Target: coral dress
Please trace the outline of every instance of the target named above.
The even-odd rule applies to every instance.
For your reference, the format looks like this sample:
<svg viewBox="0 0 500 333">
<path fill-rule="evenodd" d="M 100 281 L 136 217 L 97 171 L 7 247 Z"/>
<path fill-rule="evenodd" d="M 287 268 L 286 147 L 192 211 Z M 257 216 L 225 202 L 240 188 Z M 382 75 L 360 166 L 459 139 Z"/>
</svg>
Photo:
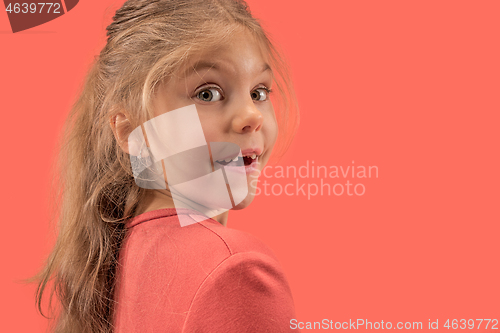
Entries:
<svg viewBox="0 0 500 333">
<path fill-rule="evenodd" d="M 186 215 L 196 220 L 197 213 L 192 210 L 167 208 L 144 213 L 129 220 L 126 225 L 127 234 L 120 251 L 115 294 L 115 311 L 114 324 L 116 333 L 135 332 L 218 332 L 270 332 L 274 333 L 291 331 L 290 320 L 296 318 L 290 288 L 280 265 L 271 250 L 256 238 L 246 233 L 225 227 L 215 220 L 211 219 L 181 227 L 177 214 Z"/>
</svg>

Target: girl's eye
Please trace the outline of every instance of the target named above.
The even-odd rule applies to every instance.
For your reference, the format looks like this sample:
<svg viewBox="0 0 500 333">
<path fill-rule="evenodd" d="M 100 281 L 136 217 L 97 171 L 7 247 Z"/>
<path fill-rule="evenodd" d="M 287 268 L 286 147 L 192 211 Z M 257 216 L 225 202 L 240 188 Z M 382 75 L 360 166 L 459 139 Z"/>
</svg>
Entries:
<svg viewBox="0 0 500 333">
<path fill-rule="evenodd" d="M 269 95 L 269 90 L 265 88 L 260 88 L 256 89 L 251 92 L 251 96 L 254 101 L 264 101 L 268 99 Z"/>
<path fill-rule="evenodd" d="M 206 102 L 213 102 L 218 101 L 222 99 L 222 96 L 219 90 L 215 88 L 206 88 L 206 89 L 199 91 L 196 96 L 199 99 Z"/>
</svg>

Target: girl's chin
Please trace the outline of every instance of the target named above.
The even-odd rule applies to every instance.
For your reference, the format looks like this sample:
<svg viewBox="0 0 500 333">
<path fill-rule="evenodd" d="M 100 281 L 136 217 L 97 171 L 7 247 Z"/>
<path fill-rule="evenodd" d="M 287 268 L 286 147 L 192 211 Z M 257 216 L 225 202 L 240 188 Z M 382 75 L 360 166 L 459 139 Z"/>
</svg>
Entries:
<svg viewBox="0 0 500 333">
<path fill-rule="evenodd" d="M 254 165 L 248 166 L 246 168 L 246 173 L 248 189 L 248 193 L 244 200 L 231 209 L 235 210 L 240 210 L 245 208 L 249 206 L 254 200 L 259 177 L 261 172 L 261 169 L 258 164 L 254 163 Z"/>
<path fill-rule="evenodd" d="M 255 197 L 255 193 L 253 192 L 249 192 L 247 196 L 244 200 L 234 207 L 231 209 L 235 210 L 239 210 L 243 209 L 247 207 L 251 204 Z"/>
</svg>

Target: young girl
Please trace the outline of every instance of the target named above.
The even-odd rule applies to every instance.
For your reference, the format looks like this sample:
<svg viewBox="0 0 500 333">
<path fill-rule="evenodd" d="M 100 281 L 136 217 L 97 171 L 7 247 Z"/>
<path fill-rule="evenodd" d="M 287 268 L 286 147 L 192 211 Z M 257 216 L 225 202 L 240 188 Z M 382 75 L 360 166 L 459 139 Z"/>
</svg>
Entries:
<svg viewBox="0 0 500 333">
<path fill-rule="evenodd" d="M 82 92 L 67 121 L 60 157 L 60 187 L 59 233 L 56 245 L 39 277 L 37 301 L 40 312 L 42 295 L 53 278 L 52 294 L 60 300 L 60 307 L 55 323 L 54 332 L 281 332 L 290 330 L 290 320 L 295 318 L 292 295 L 282 269 L 271 250 L 252 236 L 226 227 L 229 209 L 242 209 L 250 204 L 255 194 L 255 180 L 268 161 L 276 145 L 285 150 L 298 123 L 296 103 L 284 63 L 243 1 L 227 0 L 128 0 L 117 12 L 107 30 L 107 43 L 89 72 Z M 197 183 L 200 172 L 210 179 L 202 186 Z M 273 96 L 276 112 L 270 98 L 271 91 L 277 91 Z"/>
</svg>

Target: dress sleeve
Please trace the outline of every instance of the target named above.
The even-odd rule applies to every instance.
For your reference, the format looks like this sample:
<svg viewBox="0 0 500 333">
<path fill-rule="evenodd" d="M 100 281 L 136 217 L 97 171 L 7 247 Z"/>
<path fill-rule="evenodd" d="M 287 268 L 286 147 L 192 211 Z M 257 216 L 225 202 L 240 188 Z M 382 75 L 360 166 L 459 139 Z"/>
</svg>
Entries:
<svg viewBox="0 0 500 333">
<path fill-rule="evenodd" d="M 275 333 L 291 331 L 290 320 L 296 317 L 290 289 L 279 263 L 274 259 L 264 254 L 256 252 L 245 252 L 231 255 L 216 267 L 207 277 L 198 290 L 193 300 L 183 328 L 183 333 L 200 332 L 237 332 L 241 333 L 250 332 L 270 332 Z"/>
</svg>

